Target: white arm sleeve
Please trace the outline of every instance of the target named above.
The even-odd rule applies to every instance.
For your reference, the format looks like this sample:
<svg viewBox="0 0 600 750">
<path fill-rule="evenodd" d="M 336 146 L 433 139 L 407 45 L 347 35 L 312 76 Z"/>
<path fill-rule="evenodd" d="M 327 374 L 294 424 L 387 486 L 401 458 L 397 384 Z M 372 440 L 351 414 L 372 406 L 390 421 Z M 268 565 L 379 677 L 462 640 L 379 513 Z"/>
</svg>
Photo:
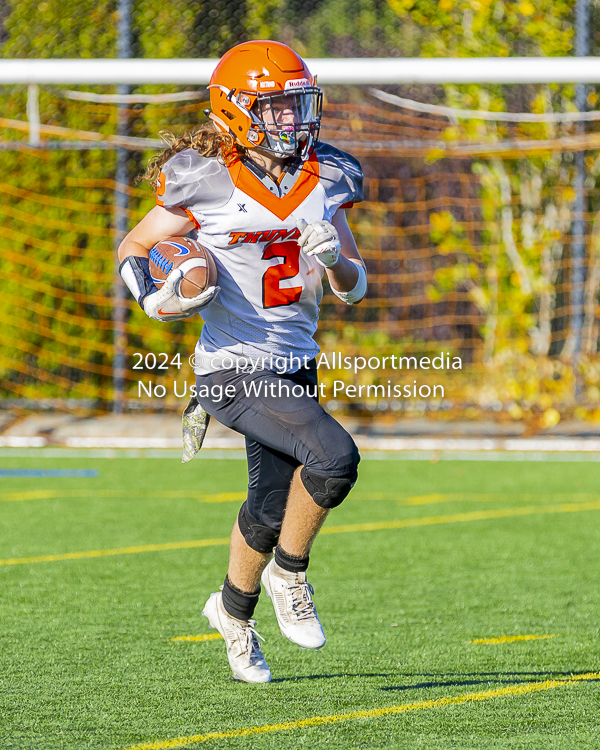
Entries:
<svg viewBox="0 0 600 750">
<path fill-rule="evenodd" d="M 353 259 L 349 259 L 356 264 L 358 272 L 358 278 L 355 287 L 351 290 L 347 292 L 341 292 L 332 287 L 332 290 L 337 297 L 347 304 L 353 304 L 362 300 L 366 293 L 367 289 L 367 275 L 362 263 Z"/>
</svg>

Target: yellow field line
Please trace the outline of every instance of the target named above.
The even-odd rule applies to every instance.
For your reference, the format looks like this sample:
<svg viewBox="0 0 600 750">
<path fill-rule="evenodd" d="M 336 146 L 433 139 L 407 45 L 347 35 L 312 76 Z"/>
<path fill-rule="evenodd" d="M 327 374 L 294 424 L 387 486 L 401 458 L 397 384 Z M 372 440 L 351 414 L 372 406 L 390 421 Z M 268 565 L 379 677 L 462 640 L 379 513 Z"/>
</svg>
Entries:
<svg viewBox="0 0 600 750">
<path fill-rule="evenodd" d="M 474 644 L 480 644 L 497 645 L 521 641 L 528 641 L 542 639 L 549 639 L 554 637 L 554 635 L 516 635 L 514 636 L 502 636 L 493 638 L 481 639 L 476 639 L 468 643 Z"/>
<path fill-rule="evenodd" d="M 31 490 L 6 493 L 0 497 L 0 501 L 20 501 L 46 499 L 101 497 L 133 499 L 132 495 L 123 490 Z M 138 499 L 143 499 L 148 497 L 165 499 L 171 498 L 176 499 L 191 499 L 207 503 L 222 503 L 243 501 L 247 496 L 245 492 L 216 493 L 212 494 L 199 493 L 191 491 L 168 491 L 164 492 L 146 492 Z"/>
<path fill-rule="evenodd" d="M 121 548 L 76 552 L 53 555 L 43 555 L 34 557 L 6 559 L 0 560 L 0 566 L 59 561 L 102 557 L 109 556 L 184 549 L 225 545 L 229 544 L 229 538 L 217 538 L 215 539 L 206 539 L 183 542 L 144 545 Z"/>
<path fill-rule="evenodd" d="M 516 516 L 539 515 L 556 513 L 579 512 L 593 510 L 600 510 L 600 501 L 584 503 L 563 504 L 554 506 L 530 506 L 480 511 L 420 518 L 383 522 L 377 522 L 339 526 L 324 527 L 319 534 L 331 534 L 406 528 L 434 525 L 504 518 Z"/>
<path fill-rule="evenodd" d="M 384 522 L 379 522 L 323 527 L 321 534 L 331 534 L 406 528 L 495 519 L 520 516 L 600 510 L 600 501 L 596 502 L 565 504 L 553 506 L 531 506 L 491 510 Z M 113 549 L 88 551 L 20 558 L 0 559 L 0 566 L 92 558 L 125 554 L 131 554 L 224 545 L 229 544 L 229 538 L 216 538 L 159 544 L 155 544 Z"/>
<path fill-rule="evenodd" d="M 208 641 L 217 639 L 221 639 L 223 637 L 218 633 L 214 634 L 209 634 L 194 636 L 183 636 L 171 638 L 171 641 L 200 642 L 204 641 Z"/>
<path fill-rule="evenodd" d="M 509 500 L 514 501 L 535 501 L 540 499 L 540 495 L 528 493 L 448 493 L 444 494 L 434 493 L 429 495 L 415 496 L 405 498 L 396 496 L 398 503 L 404 506 L 459 502 L 488 502 Z M 586 502 L 600 500 L 600 495 L 596 493 L 552 493 L 541 496 L 557 503 L 562 501 L 563 503 Z"/>
<path fill-rule="evenodd" d="M 231 492 L 229 493 L 218 493 L 211 495 L 203 495 L 198 497 L 199 502 L 214 503 L 238 502 L 246 500 L 247 492 Z"/>
<path fill-rule="evenodd" d="M 31 491 L 26 491 L 7 493 L 0 497 L 0 501 L 18 501 L 55 498 L 57 494 L 55 490 L 33 490 Z"/>
<path fill-rule="evenodd" d="M 274 732 L 319 726 L 357 719 L 368 719 L 421 710 L 425 710 L 494 699 L 528 694 L 571 685 L 577 682 L 600 679 L 600 672 L 577 675 L 565 680 L 549 680 L 542 682 L 518 685 L 456 696 L 451 698 L 442 698 L 380 708 L 326 716 L 316 716 L 300 720 L 220 732 L 213 732 L 191 736 L 140 744 L 128 747 L 124 750 L 171 750 L 189 745 L 223 739 L 238 738 Z"/>
<path fill-rule="evenodd" d="M 519 493 L 434 493 L 426 495 L 406 496 L 396 492 L 362 493 L 358 491 L 352 496 L 355 501 L 374 501 L 389 500 L 396 501 L 403 506 L 423 505 L 443 503 L 462 502 L 529 501 L 539 499 L 539 495 Z M 57 490 L 39 489 L 9 492 L 0 496 L 0 501 L 7 501 L 11 502 L 31 500 L 98 497 L 136 499 L 136 497 L 122 490 L 101 490 L 71 489 Z M 246 497 L 246 492 L 225 492 L 208 494 L 185 490 L 144 492 L 138 499 L 150 498 L 167 499 L 190 499 L 205 503 L 223 503 L 243 501 Z M 600 495 L 596 493 L 555 493 L 542 496 L 556 502 L 578 502 L 600 500 Z"/>
<path fill-rule="evenodd" d="M 451 498 L 457 497 L 457 494 L 435 493 L 421 496 L 412 496 L 408 498 L 397 498 L 398 502 L 403 505 L 417 505 L 432 504 L 446 502 L 452 502 Z"/>
</svg>

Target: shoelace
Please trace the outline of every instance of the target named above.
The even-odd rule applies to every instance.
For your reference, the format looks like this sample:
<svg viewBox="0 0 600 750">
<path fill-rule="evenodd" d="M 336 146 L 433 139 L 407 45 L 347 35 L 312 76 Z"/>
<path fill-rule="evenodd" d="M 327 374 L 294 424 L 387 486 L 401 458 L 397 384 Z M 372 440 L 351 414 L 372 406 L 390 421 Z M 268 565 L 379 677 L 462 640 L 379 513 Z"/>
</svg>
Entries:
<svg viewBox="0 0 600 750">
<path fill-rule="evenodd" d="M 250 635 L 251 641 L 250 657 L 249 658 L 250 664 L 255 664 L 264 661 L 264 656 L 263 656 L 259 639 L 264 642 L 265 640 L 254 628 L 255 621 L 251 620 L 251 623 L 247 630 Z"/>
<path fill-rule="evenodd" d="M 308 582 L 291 585 L 288 589 L 292 599 L 292 612 L 299 621 L 314 619 L 315 615 L 315 608 L 311 596 L 314 592 L 312 585 Z"/>
<path fill-rule="evenodd" d="M 240 655 L 245 652 L 249 652 L 249 663 L 252 665 L 264 660 L 259 640 L 266 641 L 258 632 L 255 628 L 256 621 L 251 618 L 246 626 L 240 623 L 239 630 L 241 631 L 239 635 L 239 642 L 241 646 L 240 651 Z"/>
</svg>

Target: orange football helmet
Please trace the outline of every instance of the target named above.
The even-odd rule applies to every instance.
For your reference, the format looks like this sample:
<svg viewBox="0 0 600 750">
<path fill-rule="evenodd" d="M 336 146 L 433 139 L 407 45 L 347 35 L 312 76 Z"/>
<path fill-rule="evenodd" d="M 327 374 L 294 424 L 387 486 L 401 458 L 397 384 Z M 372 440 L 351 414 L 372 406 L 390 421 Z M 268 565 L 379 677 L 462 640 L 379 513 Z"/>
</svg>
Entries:
<svg viewBox="0 0 600 750">
<path fill-rule="evenodd" d="M 308 155 L 318 140 L 322 106 L 322 93 L 303 60 L 286 45 L 272 41 L 250 41 L 234 47 L 222 57 L 212 75 L 209 86 L 211 109 L 209 116 L 219 130 L 230 133 L 246 148 L 258 148 L 280 158 Z"/>
</svg>

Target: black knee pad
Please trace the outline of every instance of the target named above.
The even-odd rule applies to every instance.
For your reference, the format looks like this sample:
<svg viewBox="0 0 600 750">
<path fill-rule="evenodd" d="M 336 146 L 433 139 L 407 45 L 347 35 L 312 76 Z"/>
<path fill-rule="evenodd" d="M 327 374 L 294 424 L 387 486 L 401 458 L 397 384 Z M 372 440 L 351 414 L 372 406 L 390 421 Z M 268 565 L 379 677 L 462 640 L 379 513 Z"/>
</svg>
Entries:
<svg viewBox="0 0 600 750">
<path fill-rule="evenodd" d="M 277 544 L 280 532 L 260 524 L 247 512 L 246 502 L 244 502 L 240 510 L 238 517 L 238 526 L 248 546 L 258 552 L 263 553 L 270 553 Z"/>
<path fill-rule="evenodd" d="M 307 471 L 306 467 L 302 467 L 300 475 L 302 482 L 316 504 L 325 509 L 330 509 L 339 506 L 347 496 L 354 485 L 356 478 L 356 474 L 352 481 L 347 478 L 328 477 L 326 476 Z"/>
</svg>

